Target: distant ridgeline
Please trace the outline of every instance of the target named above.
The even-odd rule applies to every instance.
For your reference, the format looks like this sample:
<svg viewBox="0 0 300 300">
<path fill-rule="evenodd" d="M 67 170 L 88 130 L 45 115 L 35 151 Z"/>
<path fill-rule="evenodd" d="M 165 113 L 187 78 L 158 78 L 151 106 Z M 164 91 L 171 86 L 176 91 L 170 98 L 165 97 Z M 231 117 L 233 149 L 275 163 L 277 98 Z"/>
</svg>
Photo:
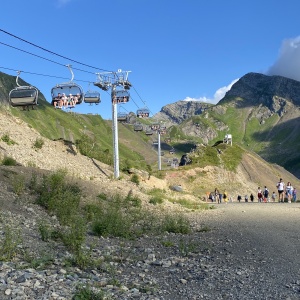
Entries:
<svg viewBox="0 0 300 300">
<path fill-rule="evenodd" d="M 272 109 L 274 104 L 274 97 L 281 98 L 285 100 L 289 101 L 295 105 L 300 105 L 300 82 L 295 80 L 280 76 L 269 76 L 258 73 L 248 73 L 239 79 L 226 94 L 225 96 L 218 104 L 223 105 L 221 104 L 228 103 L 236 98 L 240 98 L 239 99 L 237 106 L 241 107 L 246 106 L 264 105 Z"/>
</svg>

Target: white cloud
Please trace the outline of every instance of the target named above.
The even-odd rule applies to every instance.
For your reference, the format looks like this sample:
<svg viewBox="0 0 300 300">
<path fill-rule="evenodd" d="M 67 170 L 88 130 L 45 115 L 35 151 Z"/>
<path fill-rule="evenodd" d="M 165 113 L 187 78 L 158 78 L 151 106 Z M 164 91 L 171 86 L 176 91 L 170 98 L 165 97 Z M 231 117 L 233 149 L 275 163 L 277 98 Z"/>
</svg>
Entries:
<svg viewBox="0 0 300 300">
<path fill-rule="evenodd" d="M 226 92 L 230 90 L 233 84 L 237 82 L 240 79 L 235 79 L 227 86 L 222 87 L 217 90 L 214 95 L 213 98 L 209 98 L 205 97 L 195 98 L 187 97 L 183 100 L 186 101 L 195 101 L 206 102 L 215 104 L 217 103 L 225 96 Z"/>
<path fill-rule="evenodd" d="M 282 43 L 280 50 L 278 59 L 275 62 L 269 69 L 266 73 L 269 75 L 278 75 L 286 77 L 300 81 L 300 36 L 289 39 L 285 39 Z"/>
</svg>

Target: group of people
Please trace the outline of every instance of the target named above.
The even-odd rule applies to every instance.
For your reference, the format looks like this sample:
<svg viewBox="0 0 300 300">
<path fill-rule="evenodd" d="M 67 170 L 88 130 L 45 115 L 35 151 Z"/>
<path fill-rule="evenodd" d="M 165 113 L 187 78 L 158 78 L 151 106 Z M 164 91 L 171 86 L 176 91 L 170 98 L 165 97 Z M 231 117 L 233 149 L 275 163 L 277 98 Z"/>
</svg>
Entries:
<svg viewBox="0 0 300 300">
<path fill-rule="evenodd" d="M 114 104 L 121 103 L 127 103 L 129 100 L 129 96 L 123 96 L 117 97 L 115 94 L 112 99 L 112 103 Z"/>
<path fill-rule="evenodd" d="M 221 194 L 217 188 L 215 188 L 214 192 L 207 192 L 206 197 L 206 203 L 209 199 L 211 202 L 222 203 L 224 201 L 226 204 L 229 200 L 231 202 L 234 200 L 230 197 L 229 199 L 228 194 L 228 192 L 226 190 L 222 193 Z"/>
<path fill-rule="evenodd" d="M 274 190 L 271 194 L 268 189 L 265 185 L 264 188 L 258 187 L 257 194 L 257 200 L 259 203 L 266 202 L 276 202 L 277 195 L 278 193 L 278 202 L 282 203 L 287 201 L 289 203 L 297 201 L 297 192 L 296 188 L 292 186 L 291 182 L 287 182 L 286 186 L 281 177 L 279 181 L 276 185 L 277 193 Z M 229 202 L 233 202 L 233 198 L 228 196 L 227 191 L 220 193 L 216 187 L 214 192 L 207 192 L 206 197 L 206 201 L 209 201 L 219 203 L 225 202 L 225 203 Z M 246 195 L 243 197 L 245 202 L 255 202 L 255 197 L 252 192 L 249 197 Z M 243 198 L 239 193 L 236 198 L 238 202 L 242 202 Z"/>
<path fill-rule="evenodd" d="M 286 186 L 282 178 L 280 178 L 279 181 L 276 186 L 278 191 L 278 197 L 279 197 L 278 201 L 284 203 L 286 198 L 288 202 L 289 203 L 298 201 L 297 200 L 297 193 L 296 188 L 293 187 L 291 183 L 292 182 L 288 182 Z"/>
<path fill-rule="evenodd" d="M 53 104 L 55 108 L 73 108 L 77 104 L 80 99 L 81 95 L 78 93 L 75 95 L 69 94 L 68 96 L 64 93 L 58 93 L 58 94 L 53 100 Z"/>
</svg>

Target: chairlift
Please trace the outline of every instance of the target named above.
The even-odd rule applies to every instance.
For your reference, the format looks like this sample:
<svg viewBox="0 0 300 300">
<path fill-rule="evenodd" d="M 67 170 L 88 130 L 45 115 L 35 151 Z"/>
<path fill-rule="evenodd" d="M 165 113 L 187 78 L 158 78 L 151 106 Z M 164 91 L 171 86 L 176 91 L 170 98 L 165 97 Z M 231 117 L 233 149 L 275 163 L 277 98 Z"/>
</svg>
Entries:
<svg viewBox="0 0 300 300">
<path fill-rule="evenodd" d="M 38 90 L 36 87 L 30 86 L 20 86 L 18 82 L 19 76 L 21 72 L 22 71 L 18 71 L 18 76 L 17 74 L 16 81 L 17 87 L 10 91 L 9 96 L 9 101 L 10 105 L 14 107 L 21 106 L 27 106 L 31 105 L 32 106 L 37 105 L 38 95 Z"/>
<path fill-rule="evenodd" d="M 159 130 L 161 135 L 166 134 L 167 130 L 167 128 L 164 124 L 162 127 L 161 125 Z"/>
<path fill-rule="evenodd" d="M 90 91 L 90 90 L 86 92 L 84 96 L 84 102 L 87 103 L 92 104 L 90 105 L 94 104 L 98 105 L 101 102 L 100 93 L 96 91 Z"/>
<path fill-rule="evenodd" d="M 68 82 L 58 84 L 51 89 L 52 102 L 50 103 L 55 106 L 57 105 L 54 103 L 60 101 L 62 96 L 64 96 L 68 98 L 73 98 L 74 100 L 74 104 L 76 105 L 81 104 L 84 99 L 84 95 L 82 87 L 73 81 L 74 77 L 74 74 L 71 68 L 71 65 L 67 65 L 71 73 L 72 77 L 70 81 Z"/>
<path fill-rule="evenodd" d="M 152 135 L 153 134 L 153 130 L 152 130 L 151 126 L 148 126 L 146 129 L 145 134 L 148 135 Z"/>
<path fill-rule="evenodd" d="M 138 109 L 136 115 L 137 113 L 137 117 L 139 118 L 142 118 L 149 117 L 150 112 L 148 108 L 140 108 L 142 109 Z"/>
<path fill-rule="evenodd" d="M 160 124 L 158 123 L 154 123 L 150 125 L 152 130 L 156 131 L 160 129 Z"/>
<path fill-rule="evenodd" d="M 135 123 L 134 126 L 134 131 L 143 131 L 143 125 L 140 123 Z"/>
<path fill-rule="evenodd" d="M 126 122 L 127 120 L 128 114 L 123 112 L 119 112 L 117 116 L 117 120 L 121 122 Z"/>
<path fill-rule="evenodd" d="M 173 148 L 169 150 L 170 155 L 171 154 L 174 154 L 175 153 L 175 149 Z"/>
<path fill-rule="evenodd" d="M 113 92 L 112 97 L 112 102 L 115 103 L 127 103 L 129 101 L 130 95 L 128 91 L 124 90 L 117 90 Z"/>
</svg>

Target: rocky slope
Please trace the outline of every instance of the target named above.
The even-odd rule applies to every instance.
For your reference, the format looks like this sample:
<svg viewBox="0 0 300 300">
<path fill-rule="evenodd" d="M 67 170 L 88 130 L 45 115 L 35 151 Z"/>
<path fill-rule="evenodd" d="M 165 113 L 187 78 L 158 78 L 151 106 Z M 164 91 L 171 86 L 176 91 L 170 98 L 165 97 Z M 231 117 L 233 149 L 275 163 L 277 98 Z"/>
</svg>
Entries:
<svg viewBox="0 0 300 300">
<path fill-rule="evenodd" d="M 88 293 L 102 293 L 101 299 L 255 299 L 261 295 L 283 295 L 291 298 L 297 295 L 297 283 L 286 282 L 292 286 L 287 291 L 284 285 L 256 283 L 257 292 L 249 298 L 247 292 L 241 292 L 241 285 L 255 275 L 253 268 L 242 264 L 240 255 L 236 260 L 231 260 L 232 252 L 240 241 L 229 235 L 219 234 L 219 226 L 215 218 L 222 215 L 222 211 L 217 209 L 201 212 L 195 212 L 185 209 L 175 202 L 179 199 L 200 202 L 206 192 L 217 187 L 221 190 L 226 188 L 234 199 L 238 193 L 244 194 L 256 190 L 258 183 L 273 187 L 279 176 L 294 183 L 296 178 L 278 166 L 270 166 L 253 153 L 246 153 L 236 172 L 229 172 L 221 168 L 210 167 L 190 169 L 186 168 L 166 170 L 165 179 L 159 179 L 152 176 L 148 179 L 144 178 L 139 185 L 134 184 L 125 173 L 120 180 L 112 180 L 112 168 L 98 161 L 92 160 L 79 154 L 73 144 L 62 141 L 51 141 L 43 138 L 23 121 L 14 117 L 8 111 L 1 113 L 0 121 L 1 137 L 6 136 L 15 143 L 0 142 L 0 157 L 13 157 L 20 165 L 15 167 L 1 166 L 0 171 L 0 237 L 2 247 L 10 234 L 13 242 L 14 234 L 20 238 L 16 244 L 18 251 L 12 260 L 0 262 L 0 298 L 4 300 L 13 299 L 72 299 L 78 288 L 88 287 Z M 88 268 L 80 268 L 69 263 L 72 255 L 61 242 L 55 240 L 43 241 L 39 229 L 41 222 L 51 224 L 55 227 L 60 225 L 57 219 L 49 214 L 34 202 L 34 196 L 27 189 L 19 196 L 14 191 L 14 181 L 19 175 L 24 176 L 28 182 L 33 173 L 43 174 L 63 168 L 66 169 L 72 180 L 84 190 L 84 202 L 94 201 L 96 195 L 102 193 L 127 195 L 131 193 L 141 199 L 143 207 L 149 212 L 161 214 L 166 211 L 181 214 L 188 217 L 191 223 L 192 233 L 188 235 L 170 233 L 154 236 L 145 235 L 133 241 L 116 238 L 98 238 L 88 233 L 85 247 L 92 259 L 98 263 Z M 149 196 L 146 192 L 154 188 L 165 189 L 165 202 L 157 207 L 149 204 Z M 172 191 L 168 186 L 179 185 L 184 189 L 182 193 Z M 44 145 L 39 149 L 33 147 L 37 139 L 43 139 Z M 231 289 L 223 288 L 219 276 L 226 285 L 230 285 Z"/>
</svg>

